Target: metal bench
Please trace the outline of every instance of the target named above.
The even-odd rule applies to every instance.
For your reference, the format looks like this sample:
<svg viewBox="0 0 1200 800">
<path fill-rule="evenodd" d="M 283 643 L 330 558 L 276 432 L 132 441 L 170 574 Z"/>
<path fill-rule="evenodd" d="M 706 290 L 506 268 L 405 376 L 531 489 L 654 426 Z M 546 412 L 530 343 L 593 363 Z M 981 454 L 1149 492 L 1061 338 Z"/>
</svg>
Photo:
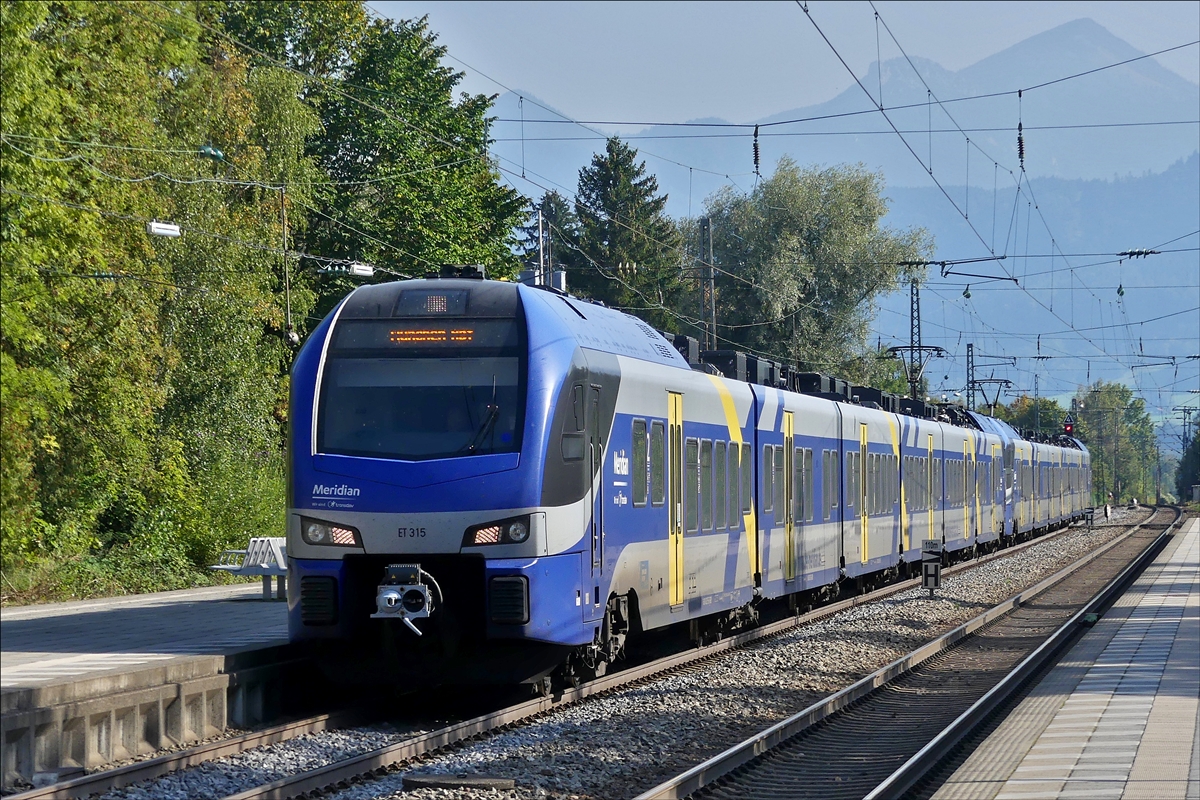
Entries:
<svg viewBox="0 0 1200 800">
<path fill-rule="evenodd" d="M 225 550 L 220 557 L 219 563 L 209 568 L 224 571 L 234 575 L 249 576 L 261 576 L 263 583 L 263 600 L 271 600 L 271 578 L 275 577 L 277 581 L 277 599 L 286 599 L 286 590 L 285 581 L 287 569 L 285 537 L 252 537 L 246 550 Z"/>
</svg>

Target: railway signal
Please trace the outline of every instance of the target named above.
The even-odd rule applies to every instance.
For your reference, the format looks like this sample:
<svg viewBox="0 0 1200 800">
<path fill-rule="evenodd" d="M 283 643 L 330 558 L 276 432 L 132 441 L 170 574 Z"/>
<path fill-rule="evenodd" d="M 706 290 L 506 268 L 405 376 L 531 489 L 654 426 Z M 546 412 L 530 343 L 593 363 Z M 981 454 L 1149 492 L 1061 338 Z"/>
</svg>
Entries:
<svg viewBox="0 0 1200 800">
<path fill-rule="evenodd" d="M 923 540 L 922 549 L 922 588 L 929 589 L 931 599 L 934 595 L 934 590 L 940 588 L 941 581 L 940 577 L 942 556 L 942 544 L 940 540 L 934 539 Z"/>
<path fill-rule="evenodd" d="M 1069 412 L 1065 417 L 1063 423 L 1063 433 L 1068 436 L 1073 436 L 1074 434 L 1075 421 L 1072 415 Z"/>
</svg>

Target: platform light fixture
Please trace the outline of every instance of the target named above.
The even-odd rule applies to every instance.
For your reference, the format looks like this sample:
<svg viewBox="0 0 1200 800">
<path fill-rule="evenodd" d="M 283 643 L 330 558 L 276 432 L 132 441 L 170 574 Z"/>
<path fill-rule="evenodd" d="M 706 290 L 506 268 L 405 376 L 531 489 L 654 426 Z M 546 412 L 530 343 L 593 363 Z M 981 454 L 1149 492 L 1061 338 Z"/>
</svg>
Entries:
<svg viewBox="0 0 1200 800">
<path fill-rule="evenodd" d="M 147 223 L 146 229 L 148 234 L 156 236 L 172 238 L 179 238 L 181 235 L 181 229 L 179 225 L 174 223 L 153 220 Z"/>
</svg>

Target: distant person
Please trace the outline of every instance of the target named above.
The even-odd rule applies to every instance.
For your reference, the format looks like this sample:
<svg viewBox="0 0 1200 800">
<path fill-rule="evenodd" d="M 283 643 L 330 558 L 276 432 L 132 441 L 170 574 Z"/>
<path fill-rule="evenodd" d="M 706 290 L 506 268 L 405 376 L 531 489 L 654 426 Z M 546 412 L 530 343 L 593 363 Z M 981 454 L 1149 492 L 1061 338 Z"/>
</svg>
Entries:
<svg viewBox="0 0 1200 800">
<path fill-rule="evenodd" d="M 1104 509 L 1105 518 L 1106 520 L 1110 519 L 1111 515 L 1111 504 L 1106 503 Z"/>
</svg>

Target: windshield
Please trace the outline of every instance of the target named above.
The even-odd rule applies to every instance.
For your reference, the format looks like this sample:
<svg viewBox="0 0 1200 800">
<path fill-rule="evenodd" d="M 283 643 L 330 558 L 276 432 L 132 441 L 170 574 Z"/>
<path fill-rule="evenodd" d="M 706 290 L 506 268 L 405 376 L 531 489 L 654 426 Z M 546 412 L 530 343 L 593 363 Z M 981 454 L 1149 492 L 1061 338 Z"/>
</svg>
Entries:
<svg viewBox="0 0 1200 800">
<path fill-rule="evenodd" d="M 400 322 L 356 322 L 343 325 L 330 351 L 322 378 L 317 448 L 322 453 L 408 460 L 418 460 L 513 452 L 519 450 L 525 398 L 518 320 L 473 322 L 474 336 L 438 335 L 427 324 L 417 327 Z"/>
</svg>

